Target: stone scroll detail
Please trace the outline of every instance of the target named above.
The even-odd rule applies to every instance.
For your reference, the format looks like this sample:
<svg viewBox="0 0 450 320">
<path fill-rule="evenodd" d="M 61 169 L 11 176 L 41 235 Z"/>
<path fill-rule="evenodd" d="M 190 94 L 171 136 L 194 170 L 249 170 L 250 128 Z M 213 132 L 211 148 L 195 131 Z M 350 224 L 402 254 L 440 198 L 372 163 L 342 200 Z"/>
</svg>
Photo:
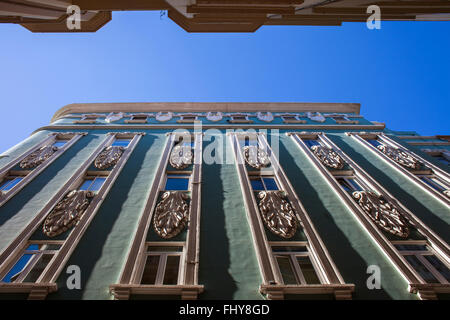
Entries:
<svg viewBox="0 0 450 320">
<path fill-rule="evenodd" d="M 405 217 L 402 209 L 395 204 L 386 200 L 384 197 L 379 195 L 372 191 L 355 191 L 352 195 L 367 216 L 378 226 L 383 230 L 400 237 L 405 238 L 409 236 L 410 232 L 407 219 Z"/>
<path fill-rule="evenodd" d="M 177 169 L 183 169 L 188 167 L 188 166 L 192 164 L 193 160 L 193 154 L 191 146 L 175 145 L 172 150 L 169 158 L 169 162 L 171 166 Z"/>
<path fill-rule="evenodd" d="M 333 150 L 333 149 L 321 146 L 316 145 L 311 147 L 312 152 L 313 152 L 320 161 L 324 165 L 333 169 L 341 169 L 345 166 L 345 161 L 340 157 L 338 153 Z"/>
<path fill-rule="evenodd" d="M 244 158 L 247 164 L 252 167 L 258 169 L 269 166 L 270 164 L 270 160 L 268 154 L 262 149 L 257 146 L 246 146 L 243 148 L 243 152 Z"/>
<path fill-rule="evenodd" d="M 263 191 L 258 194 L 259 201 L 258 206 L 265 225 L 270 231 L 276 235 L 286 239 L 292 238 L 295 234 L 297 230 L 298 224 L 294 211 L 282 191 Z"/>
<path fill-rule="evenodd" d="M 179 191 L 166 191 L 162 196 L 161 201 L 157 204 L 153 221 L 153 226 L 156 233 L 163 239 L 169 239 L 176 236 L 184 229 L 188 222 L 189 210 L 187 202 L 188 197 L 185 192 Z"/>
<path fill-rule="evenodd" d="M 420 169 L 421 165 L 421 162 L 417 160 L 413 157 L 404 151 L 398 148 L 396 148 L 384 145 L 378 145 L 377 148 L 387 156 L 396 162 L 403 166 L 407 168 L 416 170 Z"/>
<path fill-rule="evenodd" d="M 90 191 L 74 190 L 66 195 L 53 209 L 46 218 L 43 225 L 43 231 L 46 236 L 50 237 L 54 237 L 61 234 L 76 225 L 84 214 L 90 203 L 90 199 L 94 197 L 94 193 Z"/>
<path fill-rule="evenodd" d="M 54 146 L 51 144 L 40 148 L 29 155 L 24 159 L 20 162 L 19 166 L 23 169 L 31 169 L 37 167 L 53 155 L 58 149 L 58 147 Z"/>
<path fill-rule="evenodd" d="M 124 147 L 118 146 L 109 146 L 103 151 L 99 154 L 94 163 L 95 167 L 101 170 L 107 169 L 112 166 L 116 164 L 120 159 L 125 149 Z"/>
</svg>

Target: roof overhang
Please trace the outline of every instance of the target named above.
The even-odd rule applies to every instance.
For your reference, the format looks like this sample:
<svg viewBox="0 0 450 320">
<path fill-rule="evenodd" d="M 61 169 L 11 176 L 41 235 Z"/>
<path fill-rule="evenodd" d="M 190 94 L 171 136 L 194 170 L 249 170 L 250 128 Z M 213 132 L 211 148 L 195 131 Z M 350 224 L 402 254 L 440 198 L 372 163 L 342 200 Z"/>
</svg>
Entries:
<svg viewBox="0 0 450 320">
<path fill-rule="evenodd" d="M 152 103 L 76 103 L 67 105 L 57 111 L 51 121 L 53 122 L 68 114 L 77 113 L 99 113 L 122 112 L 157 112 L 162 111 L 185 112 L 206 112 L 211 111 L 234 112 L 256 112 L 260 111 L 283 112 L 304 112 L 308 111 L 323 112 L 348 113 L 360 114 L 360 103 L 297 103 L 275 102 L 174 102 L 154 102 Z"/>
</svg>

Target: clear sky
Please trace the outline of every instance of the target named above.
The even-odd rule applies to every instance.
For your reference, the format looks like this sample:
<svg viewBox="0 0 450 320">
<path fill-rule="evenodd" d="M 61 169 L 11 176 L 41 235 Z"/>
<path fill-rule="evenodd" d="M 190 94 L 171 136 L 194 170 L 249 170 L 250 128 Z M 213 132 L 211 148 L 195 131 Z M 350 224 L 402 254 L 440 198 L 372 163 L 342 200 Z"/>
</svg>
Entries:
<svg viewBox="0 0 450 320">
<path fill-rule="evenodd" d="M 450 22 L 382 22 L 381 30 L 369 30 L 364 23 L 345 23 L 342 27 L 272 26 L 262 27 L 254 34 L 189 34 L 166 17 L 160 18 L 160 12 L 114 12 L 112 21 L 94 34 L 34 34 L 17 25 L 0 24 L 0 90 L 1 126 L 0 153 L 21 141 L 37 128 L 48 124 L 55 111 L 66 104 L 77 102 L 228 101 L 271 102 L 361 102 L 361 113 L 370 120 L 384 122 L 392 130 L 414 130 L 424 135 L 449 134 L 450 96 Z"/>
</svg>

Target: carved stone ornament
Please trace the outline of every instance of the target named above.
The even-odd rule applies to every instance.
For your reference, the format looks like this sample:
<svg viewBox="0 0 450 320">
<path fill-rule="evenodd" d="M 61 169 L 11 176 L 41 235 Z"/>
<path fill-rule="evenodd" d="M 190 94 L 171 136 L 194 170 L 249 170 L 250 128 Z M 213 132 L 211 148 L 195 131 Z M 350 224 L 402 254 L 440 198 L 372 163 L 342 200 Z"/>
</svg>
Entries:
<svg viewBox="0 0 450 320">
<path fill-rule="evenodd" d="M 320 161 L 323 164 L 328 167 L 335 169 L 341 169 L 343 168 L 345 164 L 344 160 L 340 157 L 338 153 L 336 153 L 333 149 L 321 146 L 315 145 L 311 147 L 311 149 L 316 156 Z"/>
<path fill-rule="evenodd" d="M 262 121 L 266 122 L 270 122 L 274 120 L 274 117 L 272 113 L 270 112 L 258 112 L 257 114 L 257 118 Z"/>
<path fill-rule="evenodd" d="M 221 112 L 208 112 L 206 116 L 206 117 L 209 121 L 216 122 L 222 120 L 223 116 L 223 113 Z"/>
<path fill-rule="evenodd" d="M 169 162 L 171 166 L 177 169 L 183 169 L 187 167 L 192 164 L 193 158 L 193 154 L 191 146 L 175 145 L 172 150 L 169 158 Z"/>
<path fill-rule="evenodd" d="M 171 120 L 173 116 L 173 113 L 171 112 L 158 112 L 155 117 L 157 121 L 163 122 Z"/>
<path fill-rule="evenodd" d="M 442 192 L 444 193 L 444 195 L 450 198 L 450 190 L 446 190 Z"/>
<path fill-rule="evenodd" d="M 124 117 L 124 113 L 122 112 L 116 113 L 112 113 L 112 112 L 107 115 L 105 119 L 105 122 L 110 123 L 117 121 L 123 118 Z"/>
<path fill-rule="evenodd" d="M 326 119 L 321 113 L 317 112 L 307 112 L 307 117 L 312 120 L 318 122 L 325 122 L 326 120 Z"/>
<path fill-rule="evenodd" d="M 94 164 L 96 168 L 103 170 L 108 168 L 114 165 L 118 162 L 122 155 L 125 149 L 124 147 L 118 146 L 109 146 L 103 151 L 102 151 L 96 159 Z"/>
<path fill-rule="evenodd" d="M 404 151 L 398 148 L 396 148 L 384 145 L 378 145 L 377 148 L 387 156 L 404 167 L 412 169 L 417 170 L 421 167 L 421 163 L 413 157 Z"/>
<path fill-rule="evenodd" d="M 29 155 L 24 159 L 20 162 L 19 166 L 23 169 L 31 169 L 36 167 L 52 156 L 58 149 L 59 148 L 50 144 L 40 148 Z"/>
<path fill-rule="evenodd" d="M 153 222 L 153 226 L 156 233 L 163 239 L 169 239 L 178 235 L 185 227 L 188 221 L 189 210 L 187 202 L 188 197 L 185 192 L 179 191 L 166 191 L 162 196 L 161 200 L 156 207 Z"/>
<path fill-rule="evenodd" d="M 258 206 L 265 225 L 270 231 L 276 235 L 286 239 L 292 238 L 295 234 L 297 230 L 298 224 L 295 214 L 289 202 L 285 200 L 285 196 L 282 191 L 263 191 L 258 194 L 259 202 Z"/>
<path fill-rule="evenodd" d="M 46 236 L 50 237 L 54 237 L 66 231 L 77 224 L 90 204 L 90 199 L 94 197 L 94 193 L 90 191 L 77 190 L 73 190 L 66 195 L 53 209 L 46 218 L 43 225 L 43 231 Z"/>
<path fill-rule="evenodd" d="M 372 191 L 355 191 L 352 195 L 354 199 L 356 199 L 358 203 L 363 210 L 370 218 L 373 221 L 382 229 L 390 233 L 403 238 L 407 238 L 410 233 L 407 220 L 403 214 L 403 210 L 393 203 L 388 201 L 381 196 Z"/>
<path fill-rule="evenodd" d="M 268 154 L 262 149 L 257 146 L 245 146 L 243 150 L 244 158 L 248 165 L 254 168 L 259 169 L 263 167 L 266 167 L 270 165 L 270 160 Z"/>
</svg>

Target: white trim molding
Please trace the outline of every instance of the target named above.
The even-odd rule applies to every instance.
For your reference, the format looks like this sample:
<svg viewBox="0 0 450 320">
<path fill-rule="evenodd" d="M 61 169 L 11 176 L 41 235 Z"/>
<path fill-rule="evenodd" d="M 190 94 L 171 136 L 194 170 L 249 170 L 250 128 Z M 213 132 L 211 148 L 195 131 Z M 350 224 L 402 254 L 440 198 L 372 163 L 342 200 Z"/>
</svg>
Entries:
<svg viewBox="0 0 450 320">
<path fill-rule="evenodd" d="M 131 295 L 178 295 L 184 300 L 190 300 L 197 299 L 198 295 L 203 292 L 204 286 L 198 284 L 200 220 L 201 202 L 201 188 L 202 146 L 203 134 L 196 132 L 192 133 L 186 132 L 180 132 L 168 133 L 168 137 L 161 159 L 140 220 L 118 283 L 110 285 L 110 291 L 115 299 L 122 300 L 129 299 Z M 174 236 L 168 236 L 155 243 L 159 246 L 164 247 L 176 245 L 183 248 L 180 254 L 178 281 L 174 284 L 164 284 L 156 279 L 153 283 L 143 283 L 144 270 L 150 250 L 147 238 L 153 220 L 153 226 L 155 230 L 155 220 L 158 216 L 158 209 L 163 201 L 158 202 L 161 193 L 169 195 L 170 191 L 165 189 L 168 176 L 179 175 L 188 180 L 187 190 L 175 191 L 185 197 L 189 197 L 189 205 L 179 201 L 180 207 L 185 206 L 183 213 L 185 221 L 177 230 L 177 234 L 187 227 L 186 240 L 181 242 L 169 240 Z M 168 170 L 169 163 L 174 164 L 179 167 Z M 188 164 L 192 166 L 192 170 L 186 170 Z M 178 147 L 187 149 L 176 149 L 176 153 L 171 152 Z M 158 269 L 158 275 L 165 272 Z M 191 149 L 193 149 L 193 160 Z M 159 254 L 156 250 L 155 254 Z"/>
<path fill-rule="evenodd" d="M 350 136 L 382 159 L 388 164 L 432 196 L 446 206 L 450 206 L 450 174 L 415 153 L 404 147 L 383 133 L 368 133 L 362 132 L 358 133 L 352 132 L 345 133 Z M 416 169 L 407 168 L 387 155 L 377 147 L 368 142 L 368 140 L 375 140 L 382 145 L 393 148 L 402 152 L 409 156 L 411 160 L 416 161 L 420 167 Z M 427 177 L 434 179 L 439 179 L 440 191 L 433 187 L 433 181 L 427 182 L 423 181 Z"/>
<path fill-rule="evenodd" d="M 410 230 L 417 232 L 423 243 L 447 269 L 450 264 L 450 246 L 437 235 L 369 175 L 341 150 L 323 133 L 299 132 L 286 133 L 291 137 L 327 181 L 330 186 L 349 209 L 361 226 L 366 231 L 396 269 L 407 282 L 409 292 L 418 294 L 421 299 L 437 299 L 436 293 L 450 292 L 450 286 L 449 282 L 432 283 L 426 281 L 405 257 L 397 246 L 401 243 L 407 245 L 414 241 L 409 235 Z M 346 165 L 342 170 L 330 169 L 325 163 L 312 149 L 312 143 L 307 140 L 314 140 L 322 147 L 330 150 L 344 161 Z M 366 205 L 374 210 L 386 211 L 372 217 L 356 199 L 362 194 L 374 195 L 381 206 L 374 203 Z M 383 218 L 385 214 L 391 214 L 389 228 L 382 228 L 386 225 L 378 220 Z M 397 236 L 387 237 L 387 233 L 393 233 Z M 352 189 L 352 183 L 348 183 L 349 179 L 355 183 Z M 347 192 L 344 186 L 347 182 Z"/>
<path fill-rule="evenodd" d="M 263 282 L 260 287 L 260 292 L 270 299 L 284 299 L 285 294 L 334 294 L 336 299 L 351 299 L 354 285 L 345 283 L 314 226 L 308 214 L 300 201 L 286 175 L 269 145 L 264 134 L 249 133 L 228 133 L 233 150 L 237 170 L 242 191 L 248 220 Z M 284 208 L 293 208 L 289 214 L 295 221 L 294 225 L 298 226 L 307 239 L 301 244 L 289 239 L 295 235 L 295 230 L 285 239 L 279 236 L 279 241 L 268 241 L 261 206 L 257 201 L 251 180 L 257 175 L 261 176 L 263 182 L 265 177 L 273 177 L 277 187 L 275 192 L 282 192 Z M 304 247 L 308 254 L 309 259 L 316 274 L 318 284 L 305 283 L 300 270 L 297 284 L 285 284 L 277 260 L 277 255 L 272 247 L 282 245 Z M 247 170 L 246 162 L 255 167 L 255 161 L 250 162 L 248 158 L 252 156 L 256 156 L 256 152 L 248 152 L 245 140 L 249 140 L 250 147 L 259 149 L 257 157 L 268 157 L 269 162 L 261 159 L 261 164 L 267 164 L 256 170 Z M 287 215 L 285 213 L 277 212 L 277 214 Z M 274 232 L 268 228 L 268 232 Z"/>
<path fill-rule="evenodd" d="M 94 171 L 104 176 L 103 182 L 95 192 L 91 192 L 89 196 L 91 200 L 83 206 L 80 202 L 74 203 L 78 211 L 82 206 L 84 210 L 77 218 L 77 223 L 70 226 L 67 233 L 62 241 L 52 241 L 51 236 L 44 233 L 48 238 L 44 244 L 57 244 L 58 248 L 54 253 L 37 279 L 32 282 L 14 282 L 0 282 L 0 292 L 17 292 L 28 293 L 28 299 L 45 299 L 47 294 L 57 290 L 56 282 L 65 265 L 106 197 L 140 139 L 144 133 L 109 133 L 103 141 L 82 165 L 69 179 L 46 205 L 24 229 L 0 255 L 0 279 L 3 279 L 10 272 L 29 246 L 39 242 L 32 239 L 33 235 L 38 228 L 43 226 L 44 222 L 55 210 L 59 210 L 67 196 L 82 188 L 84 180 L 92 174 L 88 171 L 90 167 L 103 153 L 109 149 L 116 139 L 131 139 L 128 145 L 123 151 L 108 171 Z M 67 212 L 73 212 L 67 208 Z"/>
<path fill-rule="evenodd" d="M 88 133 L 82 132 L 75 132 L 77 133 L 66 132 L 56 133 L 58 132 L 49 134 L 47 138 L 29 150 L 0 169 L 0 183 L 1 183 L 10 176 L 20 176 L 22 179 L 10 189 L 6 192 L 0 190 L 0 207 L 13 197 L 29 183 L 49 166 L 82 137 Z M 31 169 L 16 171 L 11 171 L 16 167 L 24 161 L 29 162 L 35 161 Z M 55 142 L 65 141 L 64 146 L 60 147 L 54 146 Z M 43 154 L 48 149 L 51 151 L 47 155 Z"/>
</svg>

